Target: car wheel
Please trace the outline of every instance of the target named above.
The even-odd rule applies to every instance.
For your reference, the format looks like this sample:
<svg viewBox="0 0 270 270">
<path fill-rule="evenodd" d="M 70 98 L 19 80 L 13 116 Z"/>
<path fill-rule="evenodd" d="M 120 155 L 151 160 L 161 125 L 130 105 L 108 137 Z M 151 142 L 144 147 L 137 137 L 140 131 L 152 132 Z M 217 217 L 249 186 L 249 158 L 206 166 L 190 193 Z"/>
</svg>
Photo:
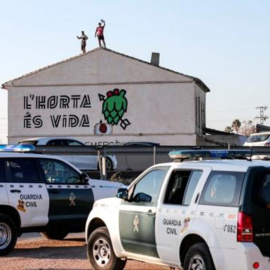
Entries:
<svg viewBox="0 0 270 270">
<path fill-rule="evenodd" d="M 199 243 L 190 247 L 185 258 L 184 263 L 184 270 L 198 270 L 196 269 L 205 270 L 215 270 L 211 255 L 207 246 L 205 243 Z"/>
<path fill-rule="evenodd" d="M 88 258 L 94 270 L 120 270 L 124 269 L 126 262 L 126 260 L 122 260 L 115 255 L 112 245 L 108 230 L 104 227 L 103 227 L 96 229 L 90 236 L 88 240 L 87 247 L 87 252 Z"/>
<path fill-rule="evenodd" d="M 16 244 L 17 240 L 17 231 L 16 227 L 14 223 L 8 216 L 0 214 L 0 256 L 6 255 L 10 253 L 14 248 Z"/>
<path fill-rule="evenodd" d="M 113 169 L 113 164 L 110 158 L 106 157 L 106 170 L 108 171 L 112 171 Z"/>
<path fill-rule="evenodd" d="M 63 240 L 68 234 L 68 232 L 64 231 L 60 231 L 57 230 L 53 231 L 41 232 L 41 234 L 44 238 L 48 239 L 57 240 Z"/>
</svg>

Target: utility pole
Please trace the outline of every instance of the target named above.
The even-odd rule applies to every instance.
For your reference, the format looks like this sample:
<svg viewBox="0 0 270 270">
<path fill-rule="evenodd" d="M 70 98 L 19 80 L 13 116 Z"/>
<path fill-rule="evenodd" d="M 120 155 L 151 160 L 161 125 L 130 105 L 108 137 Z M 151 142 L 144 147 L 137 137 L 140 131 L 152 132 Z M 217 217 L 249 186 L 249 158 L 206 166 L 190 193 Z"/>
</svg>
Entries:
<svg viewBox="0 0 270 270">
<path fill-rule="evenodd" d="M 264 122 L 267 118 L 268 120 L 268 116 L 264 115 L 264 113 L 267 109 L 269 107 L 265 106 L 258 106 L 255 108 L 260 110 L 260 116 L 256 116 L 255 119 L 260 119 L 260 124 L 264 124 Z"/>
</svg>

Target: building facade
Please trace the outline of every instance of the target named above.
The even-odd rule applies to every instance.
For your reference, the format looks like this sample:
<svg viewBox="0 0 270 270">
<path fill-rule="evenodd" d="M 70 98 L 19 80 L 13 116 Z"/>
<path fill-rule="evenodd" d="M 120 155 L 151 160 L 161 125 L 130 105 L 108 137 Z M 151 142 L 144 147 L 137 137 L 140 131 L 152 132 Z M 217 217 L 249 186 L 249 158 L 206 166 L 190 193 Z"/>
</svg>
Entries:
<svg viewBox="0 0 270 270">
<path fill-rule="evenodd" d="M 148 141 L 155 142 L 165 145 L 197 145 L 197 140 L 206 124 L 205 110 L 206 102 L 206 93 L 211 91 L 200 79 L 167 69 L 159 66 L 159 58 L 155 58 L 149 63 L 108 49 L 98 48 L 83 54 L 38 70 L 3 84 L 2 88 L 8 90 L 8 143 L 13 144 L 24 138 L 51 136 L 63 136 L 74 137 L 93 145 L 104 145 L 134 141 Z"/>
</svg>

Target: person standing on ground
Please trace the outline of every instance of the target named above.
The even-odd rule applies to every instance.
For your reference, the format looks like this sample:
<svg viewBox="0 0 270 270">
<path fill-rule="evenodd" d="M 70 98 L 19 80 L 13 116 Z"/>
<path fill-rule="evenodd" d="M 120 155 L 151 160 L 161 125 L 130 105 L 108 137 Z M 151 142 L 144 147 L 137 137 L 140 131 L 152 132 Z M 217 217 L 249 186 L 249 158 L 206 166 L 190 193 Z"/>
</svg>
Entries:
<svg viewBox="0 0 270 270">
<path fill-rule="evenodd" d="M 86 42 L 88 38 L 87 35 L 86 36 L 83 30 L 81 33 L 81 34 L 80 38 L 78 35 L 77 38 L 80 39 L 81 39 L 81 49 L 84 54 L 86 51 Z"/>
<path fill-rule="evenodd" d="M 106 45 L 104 35 L 105 21 L 103 20 L 100 21 L 103 23 L 98 23 L 98 27 L 96 29 L 95 33 L 95 37 L 98 37 L 99 46 L 101 47 L 101 40 L 103 44 L 104 49 L 105 47 L 106 49 Z"/>
</svg>

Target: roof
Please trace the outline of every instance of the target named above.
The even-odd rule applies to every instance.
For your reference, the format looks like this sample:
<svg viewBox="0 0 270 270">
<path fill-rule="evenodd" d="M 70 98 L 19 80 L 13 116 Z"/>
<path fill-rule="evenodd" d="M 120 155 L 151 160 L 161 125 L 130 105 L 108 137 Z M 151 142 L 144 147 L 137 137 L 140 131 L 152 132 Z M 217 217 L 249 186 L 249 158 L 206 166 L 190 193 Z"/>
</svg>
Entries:
<svg viewBox="0 0 270 270">
<path fill-rule="evenodd" d="M 256 166 L 270 167 L 270 165 L 269 161 L 256 160 L 226 159 L 217 159 L 213 160 L 188 160 L 180 162 L 177 162 L 173 161 L 169 163 L 163 163 L 155 165 L 153 166 L 173 166 L 173 168 L 188 168 L 192 169 L 196 168 L 198 169 L 204 167 L 208 167 L 212 169 L 212 170 L 223 171 L 231 171 L 242 172 L 246 172 L 248 168 Z"/>
<path fill-rule="evenodd" d="M 263 132 L 270 131 L 270 127 L 265 125 L 259 124 L 257 124 L 256 127 L 256 131 L 259 132 Z"/>
<path fill-rule="evenodd" d="M 99 47 L 82 54 L 78 55 L 64 60 L 50 65 L 36 70 L 14 79 L 6 82 L 2 85 L 2 89 L 8 89 L 8 86 L 13 84 L 13 82 L 18 80 L 32 75 L 37 73 L 55 66 L 78 58 L 83 57 L 88 54 L 94 53 L 96 51 L 101 50 L 105 50 L 115 54 L 123 56 L 132 59 L 136 61 L 139 61 L 145 64 L 149 65 L 154 66 L 157 68 L 165 70 L 169 72 L 170 72 L 184 76 L 192 80 L 206 92 L 210 92 L 210 90 L 203 81 L 202 81 L 198 78 L 188 75 L 175 71 L 159 66 L 154 65 L 149 62 L 141 60 L 137 58 L 120 53 L 109 49 L 101 48 L 103 47 Z"/>
</svg>

